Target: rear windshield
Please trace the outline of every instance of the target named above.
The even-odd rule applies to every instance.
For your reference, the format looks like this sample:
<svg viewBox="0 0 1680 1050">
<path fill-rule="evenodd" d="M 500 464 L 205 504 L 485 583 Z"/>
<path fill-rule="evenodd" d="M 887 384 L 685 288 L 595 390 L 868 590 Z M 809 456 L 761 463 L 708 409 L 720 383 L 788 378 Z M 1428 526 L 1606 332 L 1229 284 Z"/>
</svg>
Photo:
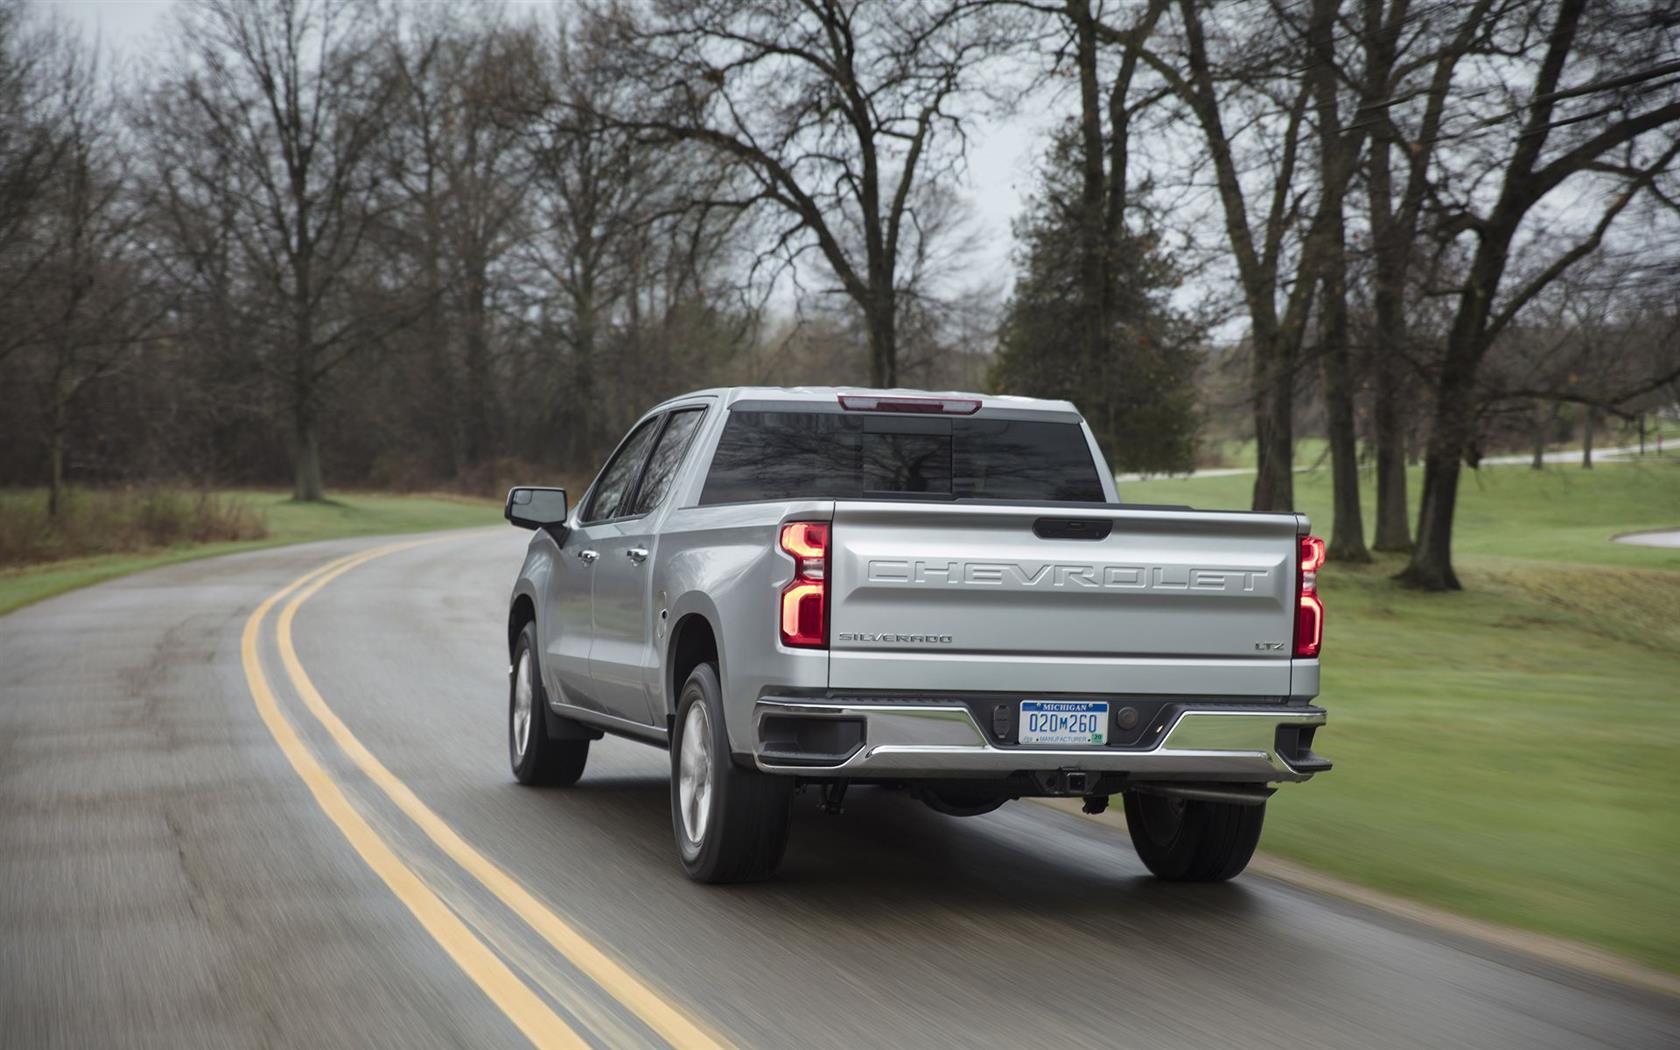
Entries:
<svg viewBox="0 0 1680 1050">
<path fill-rule="evenodd" d="M 1078 423 L 976 417 L 936 418 L 884 414 L 787 411 L 732 411 L 721 435 L 700 501 L 705 504 L 808 498 L 926 497 L 1101 502 L 1105 497 L 1087 439 Z"/>
</svg>

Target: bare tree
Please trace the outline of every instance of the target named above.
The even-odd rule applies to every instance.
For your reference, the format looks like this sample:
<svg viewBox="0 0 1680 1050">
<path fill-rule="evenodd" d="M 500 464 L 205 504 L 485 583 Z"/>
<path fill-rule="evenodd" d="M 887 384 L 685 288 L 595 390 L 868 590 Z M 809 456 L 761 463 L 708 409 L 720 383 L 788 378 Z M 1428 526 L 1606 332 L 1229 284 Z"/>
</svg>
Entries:
<svg viewBox="0 0 1680 1050">
<path fill-rule="evenodd" d="M 1460 64 L 1487 50 L 1489 24 L 1496 16 L 1494 0 L 1479 0 L 1460 8 L 1430 6 L 1419 12 L 1409 0 L 1391 0 L 1384 12 L 1380 0 L 1363 0 L 1365 12 L 1360 41 L 1368 94 L 1383 103 L 1367 110 L 1371 141 L 1364 177 L 1370 225 L 1374 322 L 1370 330 L 1373 392 L 1372 410 L 1376 483 L 1374 549 L 1385 551 L 1409 551 L 1412 544 L 1407 502 L 1405 381 L 1406 361 L 1411 356 L 1412 291 L 1424 212 L 1432 200 L 1435 153 Z"/>
<path fill-rule="evenodd" d="M 1156 94 L 1135 92 L 1141 50 L 1135 46 L 1124 47 L 1110 83 L 1103 89 L 1100 51 L 1104 42 L 1119 37 L 1131 42 L 1148 38 L 1169 6 L 1168 0 L 1151 0 L 1135 14 L 1135 21 L 1120 28 L 1103 22 L 1090 0 L 1069 0 L 1061 16 L 1072 24 L 1074 45 L 1074 66 L 1080 89 L 1079 135 L 1081 168 L 1078 251 L 1080 277 L 1085 305 L 1080 323 L 1088 354 L 1094 358 L 1102 354 L 1115 319 L 1114 275 L 1127 226 L 1130 191 L 1131 128 L 1138 112 L 1155 101 Z"/>
<path fill-rule="evenodd" d="M 339 300 L 374 219 L 373 149 L 383 130 L 393 88 L 369 55 L 372 44 L 368 8 L 345 0 L 268 0 L 260 4 L 207 0 L 185 12 L 183 73 L 163 87 L 186 102 L 172 111 L 190 124 L 155 128 L 159 134 L 191 136 L 203 142 L 206 152 L 221 159 L 238 218 L 235 229 L 244 268 L 276 321 L 269 328 L 276 351 L 274 362 L 286 384 L 293 447 L 295 499 L 316 501 L 324 496 L 318 436 L 326 378 L 367 343 L 368 329 L 389 319 L 346 311 Z"/>
<path fill-rule="evenodd" d="M 39 221 L 46 191 L 59 169 L 69 142 L 53 125 L 54 61 L 61 65 L 72 47 L 61 26 L 37 24 L 21 0 L 5 0 L 0 3 L 0 362 L 21 346 L 38 338 L 23 311 L 6 309 L 24 304 L 24 289 L 39 276 L 39 270 L 52 249 Z"/>
<path fill-rule="evenodd" d="M 1592 469 L 1595 436 L 1606 419 L 1637 423 L 1653 402 L 1649 398 L 1680 377 L 1680 316 L 1672 306 L 1680 297 L 1674 278 L 1653 273 L 1641 249 L 1620 253 L 1602 252 L 1559 278 L 1526 310 L 1524 321 L 1511 323 L 1495 340 L 1484 358 L 1478 381 L 1478 427 L 1485 432 L 1526 431 L 1534 447 L 1533 469 L 1542 469 L 1546 443 L 1581 422 L 1581 467 Z M 1563 419 L 1564 408 L 1573 409 L 1574 421 Z"/>
<path fill-rule="evenodd" d="M 988 97 L 987 72 L 1011 42 L 1010 20 L 1001 13 L 958 3 L 889 5 L 852 0 L 660 0 L 644 9 L 613 9 L 608 17 L 617 31 L 612 45 L 643 89 L 634 104 L 600 116 L 652 139 L 693 144 L 750 174 L 750 191 L 731 203 L 765 205 L 779 217 L 772 249 L 792 261 L 814 250 L 867 319 L 871 382 L 888 387 L 898 382 L 898 312 L 905 285 L 901 264 L 926 234 L 914 190 L 923 181 L 950 178 L 963 162 L 966 145 L 964 118 Z"/>
<path fill-rule="evenodd" d="M 744 209 L 739 167 L 719 164 L 711 152 L 665 136 L 648 137 L 613 116 L 630 110 L 646 89 L 615 52 L 623 28 L 611 19 L 585 18 L 563 26 L 534 55 L 515 97 L 527 130 L 533 233 L 522 251 L 532 273 L 526 285 L 538 288 L 544 338 L 552 347 L 539 372 L 551 384 L 545 401 L 548 427 L 562 435 L 566 451 L 574 460 L 589 461 L 621 434 L 640 402 L 655 391 L 678 393 L 670 384 L 699 380 L 739 348 L 753 322 L 727 298 L 718 278 L 735 246 L 747 238 L 736 225 Z"/>
<path fill-rule="evenodd" d="M 549 401 L 556 416 L 564 415 L 569 452 L 581 459 L 595 456 L 613 424 L 602 421 L 600 377 L 606 330 L 629 282 L 631 247 L 638 226 L 662 208 L 658 168 L 670 162 L 658 149 L 639 144 L 634 134 L 603 116 L 624 107 L 637 86 L 610 63 L 601 22 L 587 22 L 581 27 L 562 26 L 548 47 L 534 58 L 528 85 L 539 97 L 526 103 L 534 117 L 530 143 L 537 230 L 526 255 L 552 292 L 551 319 L 565 349 L 569 368 Z"/>
<path fill-rule="evenodd" d="M 114 107 L 102 91 L 94 61 L 75 49 L 64 50 L 51 112 L 65 145 L 42 204 L 51 242 L 33 296 L 35 307 L 45 318 L 40 330 L 49 351 L 50 371 L 41 388 L 48 411 L 49 517 L 59 513 L 65 481 L 65 457 L 71 405 L 85 388 L 116 370 L 147 326 L 140 298 L 143 278 L 132 270 L 134 215 L 123 198 L 124 180 L 114 136 Z"/>
<path fill-rule="evenodd" d="M 98 385 L 127 364 L 156 314 L 146 271 L 139 264 L 136 212 L 127 196 L 127 174 L 110 83 L 101 74 L 97 55 L 61 23 L 46 22 L 17 37 L 21 12 L 0 7 L 0 96 L 17 125 L 0 130 L 4 186 L 0 190 L 0 278 L 6 285 L 0 313 L 5 335 L 0 360 L 15 355 L 18 373 L 29 378 L 39 409 L 39 433 L 44 445 L 49 517 L 56 517 L 62 508 L 73 429 L 73 409 Z"/>
<path fill-rule="evenodd" d="M 397 87 L 382 164 L 402 203 L 386 223 L 415 265 L 422 320 L 412 337 L 424 345 L 431 378 L 427 395 L 431 417 L 449 425 L 444 444 L 455 471 L 493 455 L 493 317 L 499 270 L 530 232 L 525 222 L 527 188 L 522 126 L 504 119 L 509 76 L 529 67 L 533 31 L 512 29 L 495 22 L 472 23 L 445 9 L 424 9 L 411 18 L 399 11 L 388 56 Z"/>
<path fill-rule="evenodd" d="M 1212 183 L 1249 325 L 1252 354 L 1251 387 L 1257 458 L 1252 505 L 1257 510 L 1292 510 L 1295 388 L 1301 347 L 1325 261 L 1334 246 L 1332 219 L 1352 170 L 1345 157 L 1358 155 L 1357 140 L 1338 154 L 1334 183 L 1319 187 L 1316 205 L 1306 190 L 1314 83 L 1289 57 L 1297 48 L 1271 16 L 1231 15 L 1211 24 L 1203 0 L 1178 0 L 1176 26 L 1161 26 L 1148 41 L 1134 34 L 1116 33 L 1116 40 L 1135 48 L 1190 114 L 1213 172 Z M 1358 125 L 1347 133 L 1356 138 L 1364 132 Z"/>
<path fill-rule="evenodd" d="M 1356 378 L 1350 343 L 1345 196 L 1364 148 L 1368 127 L 1367 111 L 1382 104 L 1385 97 L 1369 74 L 1351 80 L 1357 91 L 1345 91 L 1336 45 L 1341 15 L 1341 0 L 1312 0 L 1304 35 L 1309 62 L 1307 78 L 1311 86 L 1318 147 L 1318 225 L 1322 242 L 1319 347 L 1332 470 L 1332 533 L 1328 555 L 1342 563 L 1364 563 L 1372 560 L 1364 539 L 1355 412 Z M 1362 10 L 1360 32 L 1368 36 L 1386 32 L 1381 0 L 1371 0 Z M 1278 12 L 1287 25 L 1289 11 Z M 1352 93 L 1351 107 L 1343 97 Z M 1402 18 L 1405 0 L 1398 2 Z"/>
<path fill-rule="evenodd" d="M 1655 9 L 1614 7 L 1588 12 L 1585 0 L 1563 0 L 1555 10 L 1535 5 L 1509 27 L 1499 64 L 1504 90 L 1495 94 L 1504 112 L 1482 117 L 1476 127 L 1493 129 L 1480 138 L 1455 143 L 1465 189 L 1456 200 L 1442 198 L 1444 237 L 1470 237 L 1470 260 L 1465 279 L 1452 293 L 1457 303 L 1435 382 L 1434 407 L 1418 521 L 1417 544 L 1401 579 L 1424 589 L 1459 589 L 1450 554 L 1456 498 L 1463 463 L 1474 451 L 1478 371 L 1494 340 L 1552 283 L 1599 249 L 1613 223 L 1672 166 L 1680 152 L 1680 87 L 1665 76 L 1663 61 L 1680 48 L 1680 29 Z M 1561 186 L 1584 178 L 1600 180 L 1603 204 L 1566 247 L 1549 238 L 1519 241 L 1533 215 Z M 1522 265 L 1514 266 L 1518 247 L 1524 247 Z"/>
</svg>

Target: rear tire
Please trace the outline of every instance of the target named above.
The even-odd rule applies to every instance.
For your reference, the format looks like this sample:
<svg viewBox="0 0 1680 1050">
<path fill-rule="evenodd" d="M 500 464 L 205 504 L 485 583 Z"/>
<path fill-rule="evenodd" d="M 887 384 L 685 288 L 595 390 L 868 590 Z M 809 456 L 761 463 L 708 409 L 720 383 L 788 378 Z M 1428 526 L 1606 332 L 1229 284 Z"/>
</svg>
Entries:
<svg viewBox="0 0 1680 1050">
<path fill-rule="evenodd" d="M 590 742 L 589 738 L 565 739 L 551 737 L 548 730 L 549 713 L 537 656 L 535 624 L 525 625 L 514 648 L 509 697 L 508 742 L 510 765 L 515 778 L 521 784 L 531 786 L 570 786 L 578 781 L 586 765 Z"/>
<path fill-rule="evenodd" d="M 786 848 L 793 780 L 742 768 L 733 761 L 724 719 L 718 675 L 713 665 L 702 663 L 690 675 L 680 693 L 671 742 L 671 805 L 673 830 L 681 862 L 689 877 L 704 884 L 757 881 L 769 877 L 778 867 Z"/>
<path fill-rule="evenodd" d="M 1138 856 L 1153 875 L 1166 881 L 1209 882 L 1228 880 L 1243 871 L 1257 847 L 1263 824 L 1265 804 L 1251 806 L 1127 792 L 1123 799 L 1129 832 Z"/>
</svg>

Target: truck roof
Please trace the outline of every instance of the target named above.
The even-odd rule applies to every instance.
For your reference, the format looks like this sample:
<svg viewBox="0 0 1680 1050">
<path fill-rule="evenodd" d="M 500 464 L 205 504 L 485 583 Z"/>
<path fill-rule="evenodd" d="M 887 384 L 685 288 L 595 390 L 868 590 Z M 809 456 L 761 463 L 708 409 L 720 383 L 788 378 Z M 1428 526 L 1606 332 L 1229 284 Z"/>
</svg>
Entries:
<svg viewBox="0 0 1680 1050">
<path fill-rule="evenodd" d="M 1069 401 L 960 391 L 932 391 L 919 389 L 819 386 L 778 387 L 768 386 L 737 386 L 702 389 L 669 399 L 666 403 L 702 395 L 718 397 L 724 407 L 740 401 L 832 402 L 841 395 L 870 395 L 888 397 L 960 398 L 980 401 L 982 413 L 989 409 L 1008 409 L 1063 414 L 1078 412 Z"/>
</svg>

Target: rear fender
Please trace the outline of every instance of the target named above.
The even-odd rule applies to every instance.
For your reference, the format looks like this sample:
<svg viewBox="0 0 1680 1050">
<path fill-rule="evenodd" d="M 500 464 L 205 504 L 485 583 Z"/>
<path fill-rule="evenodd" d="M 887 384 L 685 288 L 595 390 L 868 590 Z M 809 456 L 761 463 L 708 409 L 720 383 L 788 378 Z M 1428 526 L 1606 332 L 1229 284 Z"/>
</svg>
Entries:
<svg viewBox="0 0 1680 1050">
<path fill-rule="evenodd" d="M 697 615 L 706 621 L 710 627 L 717 646 L 718 677 L 724 696 L 728 697 L 728 658 L 724 632 L 721 627 L 722 619 L 716 606 L 710 596 L 703 592 L 689 591 L 670 604 L 660 621 L 660 664 L 658 669 L 667 717 L 674 717 L 677 702 L 683 683 L 672 679 L 672 664 L 675 653 L 676 633 L 674 628 L 687 617 Z"/>
</svg>

